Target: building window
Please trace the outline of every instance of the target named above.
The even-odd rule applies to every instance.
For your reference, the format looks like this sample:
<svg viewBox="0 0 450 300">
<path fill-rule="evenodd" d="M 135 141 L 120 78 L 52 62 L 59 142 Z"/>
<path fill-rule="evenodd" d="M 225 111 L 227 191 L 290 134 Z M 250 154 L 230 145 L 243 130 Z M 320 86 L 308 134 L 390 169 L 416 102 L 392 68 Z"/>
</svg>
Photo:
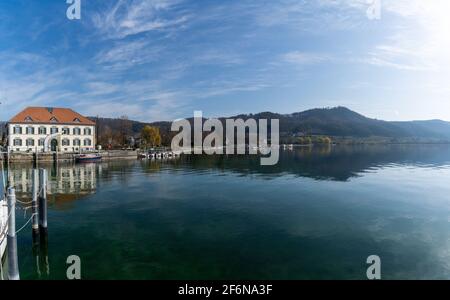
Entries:
<svg viewBox="0 0 450 300">
<path fill-rule="evenodd" d="M 57 131 L 59 131 L 57 127 L 52 127 L 50 132 L 51 134 L 55 134 L 59 132 Z"/>
<path fill-rule="evenodd" d="M 81 143 L 80 139 L 75 139 L 73 142 L 73 146 L 80 146 L 81 144 Z"/>
<path fill-rule="evenodd" d="M 15 126 L 13 130 L 13 133 L 16 134 L 22 134 L 22 128 L 19 126 Z"/>
<path fill-rule="evenodd" d="M 26 142 L 26 146 L 34 146 L 35 142 L 34 139 L 27 139 Z"/>
<path fill-rule="evenodd" d="M 81 135 L 81 131 L 80 128 L 76 127 L 78 128 L 74 128 L 73 130 L 73 134 L 76 135 Z"/>
<path fill-rule="evenodd" d="M 92 134 L 92 130 L 89 128 L 85 128 L 84 131 L 84 135 L 91 135 Z"/>
<path fill-rule="evenodd" d="M 84 142 L 84 146 L 91 146 L 92 143 L 90 139 L 85 139 Z"/>
<path fill-rule="evenodd" d="M 42 138 L 38 140 L 38 146 L 44 146 L 45 140 L 46 139 L 42 139 Z"/>
<path fill-rule="evenodd" d="M 13 145 L 16 146 L 22 146 L 22 140 L 20 139 L 14 139 L 13 141 Z"/>
<path fill-rule="evenodd" d="M 55 117 L 52 117 L 50 120 L 50 122 L 55 123 L 59 122 L 58 121 Z"/>
<path fill-rule="evenodd" d="M 76 123 L 80 123 L 82 122 L 78 119 L 80 118 L 75 118 L 73 121 Z"/>
<path fill-rule="evenodd" d="M 33 135 L 34 133 L 34 128 L 32 127 L 27 127 L 26 130 L 26 134 Z"/>
<path fill-rule="evenodd" d="M 46 135 L 47 133 L 47 131 L 45 127 L 39 127 L 39 130 L 38 131 L 40 135 Z"/>
<path fill-rule="evenodd" d="M 70 142 L 69 139 L 63 139 L 62 142 L 62 146 L 70 146 Z"/>
<path fill-rule="evenodd" d="M 31 122 L 34 120 L 29 116 L 28 115 L 25 119 L 25 122 Z"/>
<path fill-rule="evenodd" d="M 62 131 L 63 135 L 70 135 L 70 131 L 69 128 L 65 127 L 65 129 L 64 127 Z"/>
</svg>

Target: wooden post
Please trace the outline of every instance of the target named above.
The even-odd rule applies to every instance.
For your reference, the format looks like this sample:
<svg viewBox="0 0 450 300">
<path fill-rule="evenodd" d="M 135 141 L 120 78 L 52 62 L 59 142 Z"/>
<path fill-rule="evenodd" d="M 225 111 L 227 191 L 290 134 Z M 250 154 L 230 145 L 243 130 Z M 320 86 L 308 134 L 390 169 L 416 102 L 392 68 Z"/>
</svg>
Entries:
<svg viewBox="0 0 450 300">
<path fill-rule="evenodd" d="M 8 257 L 8 280 L 20 280 L 18 264 L 17 242 L 16 231 L 15 214 L 16 202 L 15 189 L 10 187 L 7 191 L 7 201 L 9 218 L 8 219 L 8 233 L 7 237 Z"/>
<path fill-rule="evenodd" d="M 40 182 L 39 179 L 39 170 L 35 169 L 33 169 L 32 178 L 32 184 L 33 182 L 32 189 L 32 228 L 33 232 L 38 232 L 39 228 L 38 211 L 38 207 L 39 187 Z"/>
<path fill-rule="evenodd" d="M 44 169 L 40 169 L 39 172 L 39 193 L 38 202 L 39 216 L 39 228 L 42 229 L 47 229 L 47 195 L 46 197 L 47 191 L 47 171 Z"/>
</svg>

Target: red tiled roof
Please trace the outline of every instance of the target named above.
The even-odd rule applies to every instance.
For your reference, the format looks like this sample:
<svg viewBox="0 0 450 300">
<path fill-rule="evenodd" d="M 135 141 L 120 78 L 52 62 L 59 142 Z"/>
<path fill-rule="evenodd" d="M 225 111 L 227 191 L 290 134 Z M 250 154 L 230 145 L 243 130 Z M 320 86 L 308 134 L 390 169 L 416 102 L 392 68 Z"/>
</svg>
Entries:
<svg viewBox="0 0 450 300">
<path fill-rule="evenodd" d="M 67 108 L 57 108 L 35 107 L 28 107 L 12 118 L 9 122 L 12 123 L 41 123 L 64 124 L 94 125 L 96 124 L 87 118 L 72 110 Z"/>
</svg>

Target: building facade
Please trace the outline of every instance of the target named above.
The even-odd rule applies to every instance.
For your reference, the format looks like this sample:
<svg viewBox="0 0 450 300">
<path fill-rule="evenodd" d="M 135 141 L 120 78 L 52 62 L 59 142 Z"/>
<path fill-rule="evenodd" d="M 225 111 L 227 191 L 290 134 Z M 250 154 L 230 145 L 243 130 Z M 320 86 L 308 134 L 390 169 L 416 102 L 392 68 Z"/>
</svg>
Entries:
<svg viewBox="0 0 450 300">
<path fill-rule="evenodd" d="M 96 126 L 94 122 L 70 109 L 63 108 L 28 107 L 10 120 L 7 124 L 7 137 L 8 151 L 15 152 L 83 152 L 95 150 L 95 134 Z"/>
</svg>

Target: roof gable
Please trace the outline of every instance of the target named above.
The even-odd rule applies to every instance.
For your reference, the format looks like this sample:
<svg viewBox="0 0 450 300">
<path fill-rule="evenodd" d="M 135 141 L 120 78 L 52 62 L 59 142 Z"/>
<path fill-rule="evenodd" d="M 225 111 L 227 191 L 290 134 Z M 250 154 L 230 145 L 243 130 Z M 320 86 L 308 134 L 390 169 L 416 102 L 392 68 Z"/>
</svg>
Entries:
<svg viewBox="0 0 450 300">
<path fill-rule="evenodd" d="M 9 122 L 12 123 L 47 123 L 58 124 L 56 123 L 65 124 L 91 125 L 95 125 L 95 123 L 87 118 L 72 110 L 67 108 L 56 108 L 34 107 L 28 107 L 18 114 L 12 118 Z"/>
</svg>

